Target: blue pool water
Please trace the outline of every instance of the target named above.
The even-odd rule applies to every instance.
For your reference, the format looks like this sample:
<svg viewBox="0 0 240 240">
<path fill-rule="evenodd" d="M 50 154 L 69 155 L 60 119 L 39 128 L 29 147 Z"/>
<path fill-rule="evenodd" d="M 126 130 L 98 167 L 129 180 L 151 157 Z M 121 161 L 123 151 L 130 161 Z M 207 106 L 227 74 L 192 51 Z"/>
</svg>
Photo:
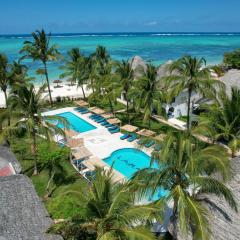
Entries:
<svg viewBox="0 0 240 240">
<path fill-rule="evenodd" d="M 108 165 L 113 167 L 116 170 L 121 173 L 129 179 L 139 170 L 149 167 L 150 165 L 151 158 L 146 154 L 140 150 L 132 148 L 125 148 L 114 151 L 109 157 L 104 159 L 104 160 Z M 148 198 L 149 201 L 154 200 L 156 200 L 167 194 L 167 191 L 163 189 L 159 189 L 156 193 L 152 198 Z M 155 163 L 150 167 L 154 168 L 158 168 L 159 166 Z"/>
<path fill-rule="evenodd" d="M 63 112 L 65 113 L 57 114 L 57 116 L 63 117 L 67 119 L 70 125 L 69 127 L 70 129 L 75 131 L 81 133 L 89 131 L 96 129 L 96 127 L 79 117 L 74 114 L 70 112 Z M 56 125 L 60 128 L 63 128 L 63 125 L 60 123 L 59 123 Z"/>
</svg>

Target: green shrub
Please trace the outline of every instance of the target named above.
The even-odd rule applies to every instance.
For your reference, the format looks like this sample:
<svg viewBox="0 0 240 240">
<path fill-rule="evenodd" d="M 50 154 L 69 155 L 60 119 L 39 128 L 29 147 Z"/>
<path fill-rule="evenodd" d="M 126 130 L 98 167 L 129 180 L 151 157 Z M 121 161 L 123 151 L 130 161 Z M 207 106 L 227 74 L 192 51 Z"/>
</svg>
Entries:
<svg viewBox="0 0 240 240">
<path fill-rule="evenodd" d="M 237 49 L 237 50 L 230 52 L 224 54 L 224 59 L 223 61 L 225 65 L 227 65 L 228 68 L 239 69 L 240 69 L 240 49 Z"/>
</svg>

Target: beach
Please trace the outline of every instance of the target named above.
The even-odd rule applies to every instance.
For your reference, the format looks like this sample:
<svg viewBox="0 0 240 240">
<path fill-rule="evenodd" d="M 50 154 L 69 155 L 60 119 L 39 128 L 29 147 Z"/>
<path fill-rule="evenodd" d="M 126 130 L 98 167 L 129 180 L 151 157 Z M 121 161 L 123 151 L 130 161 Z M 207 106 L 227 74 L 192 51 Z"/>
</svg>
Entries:
<svg viewBox="0 0 240 240">
<path fill-rule="evenodd" d="M 51 84 L 51 86 L 50 87 L 53 100 L 56 100 L 58 96 L 59 97 L 64 98 L 64 97 L 75 98 L 83 98 L 83 95 L 81 87 L 77 87 L 77 85 L 71 86 L 68 85 L 63 83 L 59 89 L 59 87 L 55 88 L 56 84 Z M 0 91 L 0 108 L 4 108 L 5 106 L 5 100 L 4 95 L 2 91 Z M 83 86 L 85 92 L 86 98 L 91 93 L 91 89 L 88 89 L 86 85 Z M 47 87 L 45 92 L 47 92 L 43 95 L 47 100 L 49 93 L 48 95 Z M 36 91 L 38 88 L 39 87 L 36 87 Z"/>
</svg>

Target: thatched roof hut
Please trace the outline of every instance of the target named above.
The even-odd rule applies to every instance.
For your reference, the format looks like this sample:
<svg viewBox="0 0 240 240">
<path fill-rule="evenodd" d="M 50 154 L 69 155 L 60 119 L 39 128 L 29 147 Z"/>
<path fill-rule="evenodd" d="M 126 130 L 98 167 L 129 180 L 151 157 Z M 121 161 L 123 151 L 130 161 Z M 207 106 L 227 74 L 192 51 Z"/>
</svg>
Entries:
<svg viewBox="0 0 240 240">
<path fill-rule="evenodd" d="M 228 95 L 230 96 L 231 94 L 231 88 L 234 87 L 238 87 L 236 88 L 240 89 L 240 70 L 239 70 L 234 69 L 230 70 L 223 76 L 218 79 L 223 82 L 226 86 L 226 90 Z"/>
<path fill-rule="evenodd" d="M 235 212 L 227 203 L 223 198 L 219 198 L 214 195 L 207 194 L 209 195 L 203 195 L 199 197 L 203 202 L 204 206 L 208 209 L 209 213 L 209 220 L 210 228 L 212 232 L 210 239 L 213 240 L 235 240 L 240 239 L 240 216 L 239 212 Z M 231 190 L 235 197 L 235 199 L 238 204 L 238 210 L 240 206 L 240 156 L 231 160 L 232 171 L 233 171 L 232 175 L 232 179 L 226 184 L 230 190 Z M 182 236 L 179 231 L 175 239 L 181 240 L 185 240 L 192 239 L 190 235 L 188 236 Z"/>
<path fill-rule="evenodd" d="M 46 210 L 43 204 L 40 200 L 30 179 L 23 175 L 11 175 L 13 176 L 0 177 L 0 184 L 1 188 L 0 195 L 0 239 L 8 239 L 15 240 L 24 239 L 28 240 L 32 239 L 41 240 L 62 240 L 62 237 L 58 235 L 46 234 L 47 230 L 53 223 Z"/>
<path fill-rule="evenodd" d="M 132 68 L 134 71 L 134 75 L 136 78 L 141 76 L 143 71 L 146 71 L 147 67 L 147 65 L 141 57 L 137 56 L 136 56 L 131 59 L 133 60 L 130 60 L 131 64 L 132 64 Z"/>
</svg>

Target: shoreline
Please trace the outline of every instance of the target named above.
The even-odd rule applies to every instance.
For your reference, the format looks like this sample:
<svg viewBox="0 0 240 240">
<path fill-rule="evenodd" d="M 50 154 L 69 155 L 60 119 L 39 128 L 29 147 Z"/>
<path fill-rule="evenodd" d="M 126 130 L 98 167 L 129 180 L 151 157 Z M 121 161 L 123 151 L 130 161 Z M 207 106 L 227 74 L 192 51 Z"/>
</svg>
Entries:
<svg viewBox="0 0 240 240">
<path fill-rule="evenodd" d="M 50 86 L 51 91 L 53 100 L 56 100 L 57 97 L 61 97 L 62 98 L 66 97 L 73 98 L 83 98 L 82 90 L 81 87 L 77 87 L 77 85 L 71 86 L 64 84 L 60 85 L 63 87 L 59 88 L 55 88 L 56 84 L 51 83 Z M 4 94 L 1 90 L 0 92 L 0 108 L 5 108 L 6 104 L 5 103 L 5 99 Z M 92 91 L 90 90 L 92 89 L 88 89 L 86 84 L 83 85 L 86 97 L 90 95 Z M 48 99 L 48 96 L 47 87 L 46 90 L 44 94 L 43 93 L 44 98 Z M 40 87 L 35 85 L 36 89 L 36 90 Z"/>
</svg>

